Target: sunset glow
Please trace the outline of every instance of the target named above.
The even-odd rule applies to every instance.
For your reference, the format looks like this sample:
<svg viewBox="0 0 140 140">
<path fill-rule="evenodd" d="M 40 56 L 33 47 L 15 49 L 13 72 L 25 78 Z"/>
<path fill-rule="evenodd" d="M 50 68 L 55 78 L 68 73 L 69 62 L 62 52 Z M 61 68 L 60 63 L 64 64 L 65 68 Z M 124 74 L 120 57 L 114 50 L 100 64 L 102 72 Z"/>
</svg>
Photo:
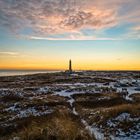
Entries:
<svg viewBox="0 0 140 140">
<path fill-rule="evenodd" d="M 68 60 L 72 58 L 73 64 L 73 68 L 76 70 L 140 70 L 140 0 L 110 0 L 106 1 L 102 0 L 43 0 L 40 1 L 36 0 L 21 0 L 17 1 L 13 0 L 0 0 L 0 69 L 34 69 L 57 70 L 64 70 L 68 68 Z"/>
</svg>

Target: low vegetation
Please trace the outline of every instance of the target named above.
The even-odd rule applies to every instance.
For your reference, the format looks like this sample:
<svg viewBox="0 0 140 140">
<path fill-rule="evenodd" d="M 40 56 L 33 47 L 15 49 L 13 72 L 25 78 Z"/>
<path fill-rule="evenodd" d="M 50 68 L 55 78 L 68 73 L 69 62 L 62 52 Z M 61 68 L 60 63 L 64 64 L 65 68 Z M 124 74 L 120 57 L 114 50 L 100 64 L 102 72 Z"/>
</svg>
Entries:
<svg viewBox="0 0 140 140">
<path fill-rule="evenodd" d="M 129 138 L 132 140 L 136 140 L 140 139 L 140 101 L 139 88 L 140 84 L 139 79 L 139 73 L 135 72 L 94 72 L 89 71 L 85 72 L 78 72 L 71 75 L 61 72 L 62 73 L 46 74 L 39 74 L 24 76 L 0 77 L 0 140 L 95 140 L 99 139 L 98 134 L 101 140 L 112 140 L 118 138 Z"/>
</svg>

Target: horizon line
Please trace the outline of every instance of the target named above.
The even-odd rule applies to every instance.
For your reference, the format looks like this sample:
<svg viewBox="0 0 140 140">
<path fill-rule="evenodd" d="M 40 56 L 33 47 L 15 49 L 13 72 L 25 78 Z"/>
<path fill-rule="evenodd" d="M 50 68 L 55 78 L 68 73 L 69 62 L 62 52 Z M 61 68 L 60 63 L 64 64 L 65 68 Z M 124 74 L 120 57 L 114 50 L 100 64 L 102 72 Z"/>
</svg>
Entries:
<svg viewBox="0 0 140 140">
<path fill-rule="evenodd" d="M 68 69 L 0 69 L 0 71 L 65 71 Z M 140 71 L 140 68 L 139 70 L 135 69 L 137 70 L 133 69 L 115 69 L 117 70 L 113 69 L 115 70 L 107 69 L 102 69 L 104 70 L 97 69 L 93 69 L 85 70 L 87 69 L 83 70 L 85 69 L 76 69 L 72 71 Z"/>
</svg>

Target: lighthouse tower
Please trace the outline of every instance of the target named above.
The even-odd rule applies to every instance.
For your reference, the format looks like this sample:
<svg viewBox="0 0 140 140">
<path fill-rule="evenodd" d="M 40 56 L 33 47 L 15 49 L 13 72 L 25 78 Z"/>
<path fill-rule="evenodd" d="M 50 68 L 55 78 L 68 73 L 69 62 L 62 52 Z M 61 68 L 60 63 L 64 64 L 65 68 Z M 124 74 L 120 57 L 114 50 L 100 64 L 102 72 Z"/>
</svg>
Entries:
<svg viewBox="0 0 140 140">
<path fill-rule="evenodd" d="M 66 72 L 64 73 L 71 74 L 73 73 L 72 68 L 72 62 L 73 61 L 69 60 L 69 65 L 68 70 L 64 71 Z"/>
<path fill-rule="evenodd" d="M 69 71 L 71 74 L 72 70 L 72 62 L 73 61 L 69 60 Z"/>
</svg>

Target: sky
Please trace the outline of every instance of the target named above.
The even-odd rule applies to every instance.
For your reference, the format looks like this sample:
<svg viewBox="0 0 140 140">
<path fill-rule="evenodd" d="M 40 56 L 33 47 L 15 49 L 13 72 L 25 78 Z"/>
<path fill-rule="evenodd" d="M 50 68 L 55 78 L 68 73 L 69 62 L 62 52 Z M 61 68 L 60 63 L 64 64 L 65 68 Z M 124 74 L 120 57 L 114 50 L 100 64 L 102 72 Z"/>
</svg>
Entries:
<svg viewBox="0 0 140 140">
<path fill-rule="evenodd" d="M 73 69 L 78 70 L 140 70 L 140 0 L 65 0 L 0 0 L 0 69 L 34 69 L 57 70 L 64 70 L 68 69 L 68 62 L 71 58 Z"/>
</svg>

